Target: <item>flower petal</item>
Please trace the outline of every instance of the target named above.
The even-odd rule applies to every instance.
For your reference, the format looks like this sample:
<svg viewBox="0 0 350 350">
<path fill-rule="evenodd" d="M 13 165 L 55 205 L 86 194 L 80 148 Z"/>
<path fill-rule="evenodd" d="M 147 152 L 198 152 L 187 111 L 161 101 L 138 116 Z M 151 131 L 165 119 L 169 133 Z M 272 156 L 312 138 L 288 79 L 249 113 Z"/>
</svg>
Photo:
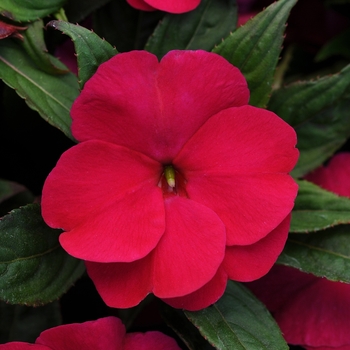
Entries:
<svg viewBox="0 0 350 350">
<path fill-rule="evenodd" d="M 155 8 L 147 4 L 145 1 L 141 0 L 127 0 L 128 3 L 133 7 L 139 10 L 146 11 L 152 11 L 156 10 Z"/>
<path fill-rule="evenodd" d="M 108 306 L 118 308 L 129 308 L 138 305 L 152 290 L 152 253 L 144 258 L 130 263 L 103 263 L 85 262 L 88 274 L 94 283 L 97 290 L 103 300 Z"/>
<path fill-rule="evenodd" d="M 107 350 L 122 349 L 123 342 L 125 334 L 125 327 L 118 318 L 112 317 L 106 317 L 94 321 L 90 321 L 82 323 L 69 324 L 56 327 L 42 332 L 35 343 L 45 345 L 55 350 L 75 350 L 79 349 L 90 350 Z"/>
<path fill-rule="evenodd" d="M 185 309 L 191 311 L 197 311 L 207 307 L 214 303 L 222 296 L 225 291 L 228 277 L 226 272 L 220 267 L 214 278 L 202 287 L 196 291 L 187 295 L 180 297 L 175 298 L 161 299 L 170 305 L 175 308 L 180 308 Z"/>
<path fill-rule="evenodd" d="M 174 339 L 160 332 L 154 331 L 143 333 L 130 333 L 126 335 L 123 350 L 181 350 Z"/>
<path fill-rule="evenodd" d="M 187 179 L 186 190 L 190 198 L 207 206 L 215 211 L 224 222 L 227 230 L 227 245 L 245 245 L 255 243 L 278 226 L 283 219 L 289 214 L 294 205 L 294 200 L 297 194 L 297 186 L 293 179 L 287 174 L 297 162 L 298 152 L 295 148 L 296 139 L 294 130 L 287 124 L 271 112 L 247 106 L 245 107 L 228 109 L 216 115 L 206 122 L 203 126 L 190 140 L 174 160 L 174 165 L 183 175 Z"/>
<path fill-rule="evenodd" d="M 163 163 L 170 162 L 188 140 L 206 120 L 223 109 L 246 104 L 249 98 L 249 93 L 245 79 L 241 73 L 221 56 L 203 51 L 171 51 L 158 63 L 156 56 L 146 52 L 133 51 L 126 53 L 120 53 L 100 66 L 96 73 L 85 85 L 84 89 L 73 105 L 71 113 L 73 119 L 72 130 L 74 136 L 79 140 L 99 139 L 122 145 L 143 153 Z"/>
<path fill-rule="evenodd" d="M 305 179 L 314 183 L 329 191 L 331 191 L 339 195 L 343 196 L 350 197 L 350 153 L 339 153 L 332 157 L 328 164 L 326 166 L 322 166 L 318 168 L 306 176 Z"/>
<path fill-rule="evenodd" d="M 171 13 L 179 13 L 177 14 L 188 12 L 194 9 L 199 5 L 200 1 L 201 0 L 175 0 L 177 1 L 171 0 L 145 0 L 145 2 L 154 8 Z"/>
<path fill-rule="evenodd" d="M 141 154 L 116 145 L 95 140 L 82 143 L 73 147 L 63 154 L 57 165 L 49 175 L 44 186 L 42 200 L 42 215 L 49 226 L 66 230 L 60 237 L 60 241 L 64 249 L 70 254 L 81 259 L 100 262 L 124 262 L 139 259 L 148 254 L 157 244 L 165 229 L 164 207 L 162 193 L 157 184 L 162 170 L 158 163 Z"/>
<path fill-rule="evenodd" d="M 290 225 L 291 215 L 287 215 L 289 216 L 275 229 L 267 235 L 267 236 L 256 243 L 248 246 L 237 246 L 227 247 L 223 267 L 228 274 L 229 278 L 236 281 L 247 282 L 260 278 L 268 272 L 276 261 L 283 249 L 288 236 L 289 227 Z"/>
<path fill-rule="evenodd" d="M 154 251 L 153 272 L 153 293 L 160 298 L 171 298 L 186 295 L 195 291 L 202 287 L 214 277 L 224 257 L 225 249 L 225 228 L 222 222 L 214 212 L 200 204 L 178 196 L 174 196 L 165 199 L 166 221 L 166 230 L 159 243 Z"/>
<path fill-rule="evenodd" d="M 34 344 L 31 344 L 23 342 L 8 342 L 10 343 L 0 344 L 0 349 L 3 350 L 52 350 L 52 348 L 50 347 Z"/>
</svg>

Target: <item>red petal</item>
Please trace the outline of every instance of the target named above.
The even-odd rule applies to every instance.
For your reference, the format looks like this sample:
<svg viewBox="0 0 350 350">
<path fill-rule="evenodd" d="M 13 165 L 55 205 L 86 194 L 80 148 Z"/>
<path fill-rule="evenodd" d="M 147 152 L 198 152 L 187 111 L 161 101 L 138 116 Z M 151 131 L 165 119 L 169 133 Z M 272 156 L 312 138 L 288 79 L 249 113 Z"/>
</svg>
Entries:
<svg viewBox="0 0 350 350">
<path fill-rule="evenodd" d="M 214 212 L 200 204 L 178 196 L 170 197 L 165 199 L 166 219 L 166 230 L 162 238 L 154 251 L 153 282 L 153 291 L 155 295 L 161 298 L 169 298 L 181 296 L 188 294 L 199 289 L 214 277 L 224 257 L 225 249 L 225 228 L 222 222 Z"/>
<path fill-rule="evenodd" d="M 127 0 L 128 3 L 133 7 L 139 10 L 148 11 L 152 11 L 156 10 L 155 8 L 148 5 L 145 1 L 141 0 Z"/>
<path fill-rule="evenodd" d="M 350 153 L 340 153 L 333 156 L 327 166 L 322 166 L 315 170 L 311 173 L 306 176 L 305 179 L 314 183 L 329 191 L 331 191 L 339 195 L 343 196 L 350 197 Z"/>
<path fill-rule="evenodd" d="M 200 1 L 201 0 L 145 0 L 145 2 L 154 8 L 171 13 L 183 13 L 188 12 L 194 9 L 199 5 Z"/>
<path fill-rule="evenodd" d="M 215 211 L 224 222 L 227 230 L 227 245 L 245 245 L 255 243 L 279 225 L 292 209 L 297 192 L 297 186 L 293 179 L 285 173 L 291 170 L 297 160 L 298 152 L 295 148 L 296 139 L 294 130 L 287 124 L 271 112 L 248 106 L 226 110 L 209 119 L 184 147 L 174 161 L 174 165 L 182 172 L 187 181 L 186 190 L 190 198 L 207 206 Z"/>
<path fill-rule="evenodd" d="M 98 141 L 88 141 L 73 147 L 63 154 L 57 165 L 48 177 L 44 186 L 42 200 L 42 214 L 48 225 L 55 228 L 62 228 L 67 232 L 60 235 L 60 241 L 63 247 L 70 254 L 81 259 L 100 262 L 119 262 L 132 261 L 145 256 L 155 247 L 165 230 L 164 205 L 161 191 L 157 184 L 162 170 L 159 164 L 141 154 L 116 145 Z"/>
<path fill-rule="evenodd" d="M 32 344 L 21 342 L 11 342 L 4 344 L 0 344 L 0 349 L 3 350 L 52 350 L 52 348 L 51 347 L 41 346 L 43 345 Z"/>
<path fill-rule="evenodd" d="M 125 335 L 125 328 L 119 319 L 112 317 L 107 317 L 94 321 L 90 321 L 79 324 L 69 324 L 56 327 L 45 331 L 37 338 L 36 343 L 48 346 L 50 349 L 59 350 L 75 350 L 79 349 L 90 350 L 107 350 L 122 349 L 123 343 L 123 339 Z"/>
<path fill-rule="evenodd" d="M 163 299 L 163 301 L 176 308 L 180 308 L 185 309 L 191 311 L 195 311 L 200 310 L 209 306 L 214 303 L 222 296 L 225 291 L 228 277 L 226 272 L 220 267 L 214 278 L 201 288 L 194 292 L 190 294 L 186 295 L 182 297 Z"/>
<path fill-rule="evenodd" d="M 71 112 L 73 120 L 72 130 L 75 137 L 79 140 L 97 139 L 109 141 L 141 152 L 164 163 L 170 162 L 187 141 L 208 118 L 225 108 L 244 105 L 248 102 L 249 93 L 245 79 L 239 70 L 218 55 L 202 51 L 170 51 L 159 64 L 155 55 L 141 51 L 120 53 L 100 66 L 97 72 L 86 84 L 82 92 L 73 105 Z"/>
<path fill-rule="evenodd" d="M 180 348 L 177 344 L 175 340 L 157 331 L 141 333 L 130 333 L 126 335 L 123 350 L 180 350 Z"/>
<path fill-rule="evenodd" d="M 287 215 L 289 216 L 275 229 L 267 235 L 267 236 L 256 243 L 248 246 L 237 246 L 227 247 L 223 266 L 230 279 L 243 282 L 251 281 L 260 278 L 268 272 L 276 261 L 284 246 L 287 239 L 290 223 L 291 215 Z"/>
<path fill-rule="evenodd" d="M 138 305 L 152 290 L 152 253 L 144 258 L 131 263 L 101 263 L 85 262 L 85 263 L 89 276 L 93 281 L 97 290 L 101 297 L 108 306 L 118 308 L 128 308 Z"/>
<path fill-rule="evenodd" d="M 274 315 L 287 341 L 292 344 L 302 345 L 307 349 L 327 350 L 332 349 L 339 349 L 344 350 L 350 347 L 350 336 L 348 330 L 348 316 L 350 312 L 350 285 L 326 280 L 289 267 L 277 265 L 265 276 L 259 280 L 246 284 L 261 301 L 265 303 L 268 308 Z"/>
</svg>

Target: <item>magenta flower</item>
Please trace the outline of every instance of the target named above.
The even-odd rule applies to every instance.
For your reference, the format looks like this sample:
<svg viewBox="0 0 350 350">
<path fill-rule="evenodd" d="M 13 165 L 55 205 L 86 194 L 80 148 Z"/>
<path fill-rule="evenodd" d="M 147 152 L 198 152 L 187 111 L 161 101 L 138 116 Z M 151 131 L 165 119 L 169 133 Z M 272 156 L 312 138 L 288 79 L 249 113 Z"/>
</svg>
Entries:
<svg viewBox="0 0 350 350">
<path fill-rule="evenodd" d="M 275 266 L 266 276 L 247 285 L 266 305 L 273 314 L 287 342 L 291 344 L 301 345 L 308 350 L 350 350 L 349 316 L 350 312 L 350 284 L 335 282 L 309 274 L 304 273 L 292 268 L 283 266 Z M 339 153 L 332 158 L 327 166 L 322 166 L 306 176 L 306 179 L 330 191 L 342 196 L 350 197 L 350 153 Z"/>
<path fill-rule="evenodd" d="M 200 3 L 200 0 L 127 0 L 128 3 L 135 8 L 140 10 L 147 11 L 161 10 L 166 12 L 178 14 L 188 12 L 195 9 Z"/>
<path fill-rule="evenodd" d="M 289 344 L 300 345 L 307 350 L 350 350 L 349 320 L 350 308 L 350 285 L 317 277 L 286 266 L 275 265 L 268 274 L 259 280 L 246 284 L 267 307 L 272 313 L 281 329 L 284 337 Z"/>
<path fill-rule="evenodd" d="M 36 339 L 35 344 L 31 344 L 22 342 L 12 342 L 0 345 L 0 350 L 75 350 L 79 349 L 90 350 L 181 350 L 175 340 L 159 332 L 154 331 L 143 333 L 132 333 L 126 334 L 125 327 L 119 319 L 114 317 L 107 317 L 94 321 L 90 321 L 79 324 L 72 324 L 64 325 L 49 329 L 41 333 L 39 337 Z"/>
<path fill-rule="evenodd" d="M 214 303 L 224 292 L 228 278 L 239 281 L 251 281 L 267 273 L 284 247 L 288 232 L 291 212 L 297 192 L 297 185 L 288 173 L 297 162 L 296 135 L 291 127 L 272 112 L 247 105 L 249 93 L 245 79 L 239 71 L 219 55 L 202 51 L 171 51 L 159 63 L 155 56 L 143 50 L 119 54 L 100 66 L 97 72 L 86 84 L 71 110 L 73 135 L 80 143 L 64 153 L 44 184 L 42 200 L 42 215 L 49 226 L 66 231 L 60 236 L 60 243 L 69 254 L 86 261 L 87 270 L 101 296 L 109 306 L 123 308 L 136 305 L 151 292 L 175 307 L 197 310 Z"/>
</svg>

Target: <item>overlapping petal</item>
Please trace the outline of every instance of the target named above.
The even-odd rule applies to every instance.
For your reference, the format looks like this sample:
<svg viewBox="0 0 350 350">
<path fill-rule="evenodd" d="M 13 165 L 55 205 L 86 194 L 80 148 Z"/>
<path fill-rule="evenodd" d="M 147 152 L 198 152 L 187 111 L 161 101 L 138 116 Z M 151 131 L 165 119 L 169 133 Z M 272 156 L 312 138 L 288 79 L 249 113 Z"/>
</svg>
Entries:
<svg viewBox="0 0 350 350">
<path fill-rule="evenodd" d="M 252 281 L 261 277 L 268 272 L 276 261 L 284 246 L 287 239 L 290 225 L 291 215 L 288 215 L 277 228 L 272 231 L 264 238 L 254 244 L 246 246 L 237 246 L 227 247 L 223 267 L 228 274 L 228 277 L 233 280 L 244 282 Z"/>
<path fill-rule="evenodd" d="M 196 291 L 187 295 L 180 297 L 163 299 L 163 301 L 167 303 L 173 307 L 178 308 L 185 309 L 191 311 L 197 311 L 207 307 L 216 302 L 223 294 L 226 288 L 228 276 L 224 269 L 221 266 L 218 271 L 212 280 Z"/>
<path fill-rule="evenodd" d="M 157 10 L 156 9 L 171 13 L 183 13 L 188 12 L 196 8 L 199 4 L 201 0 L 127 0 L 129 4 L 137 9 L 147 11 Z"/>
<path fill-rule="evenodd" d="M 155 247 L 165 230 L 164 205 L 161 191 L 157 185 L 161 172 L 161 165 L 141 154 L 116 145 L 96 140 L 82 143 L 73 147 L 63 154 L 57 165 L 48 177 L 43 188 L 42 203 L 42 213 L 47 223 L 54 228 L 63 228 L 66 232 L 60 236 L 60 241 L 63 247 L 72 255 L 85 260 L 104 262 L 131 261 L 144 257 Z"/>
<path fill-rule="evenodd" d="M 134 306 L 150 292 L 161 298 L 169 298 L 181 296 L 194 292 L 202 287 L 214 278 L 224 258 L 225 250 L 225 227 L 216 214 L 209 209 L 199 204 L 183 198 L 174 196 L 165 200 L 166 216 L 166 230 L 161 240 L 155 249 L 149 255 L 142 259 L 128 264 L 123 263 L 107 264 L 86 262 L 87 272 L 94 282 L 99 293 L 106 303 L 110 306 L 121 308 Z M 219 288 L 222 292 L 222 283 Z M 208 305 L 203 303 L 203 307 Z"/>
<path fill-rule="evenodd" d="M 248 102 L 249 93 L 245 79 L 238 69 L 218 55 L 202 51 L 170 51 L 159 63 L 154 55 L 140 51 L 119 54 L 100 66 L 96 73 L 86 84 L 81 94 L 72 106 L 71 114 L 73 119 L 72 130 L 74 136 L 80 141 L 99 139 L 122 145 L 145 154 L 164 163 L 170 163 L 183 146 L 205 121 L 223 109 L 244 105 Z"/>
<path fill-rule="evenodd" d="M 79 349 L 90 350 L 106 350 L 123 349 L 123 342 L 125 334 L 125 328 L 121 321 L 114 317 L 107 317 L 94 321 L 90 321 L 82 323 L 69 324 L 49 329 L 41 333 L 37 339 L 35 344 L 45 345 L 55 350 L 75 350 Z"/>
<path fill-rule="evenodd" d="M 11 343 L 1 344 L 0 345 L 0 349 L 3 350 L 53 350 L 52 348 L 45 346 L 35 344 L 31 344 L 22 342 L 9 342 Z"/>
<path fill-rule="evenodd" d="M 188 294 L 200 288 L 213 278 L 224 258 L 225 252 L 225 226 L 217 215 L 205 206 L 182 197 L 176 196 L 165 199 L 166 219 L 166 231 L 154 252 L 154 265 L 153 269 L 154 273 L 153 280 L 154 285 L 153 290 L 154 294 L 162 298 L 169 298 Z"/>
<path fill-rule="evenodd" d="M 271 112 L 248 106 L 228 109 L 210 118 L 186 144 L 174 161 L 174 165 L 182 172 L 187 181 L 186 190 L 190 198 L 211 208 L 218 214 L 225 224 L 227 231 L 227 245 L 245 245 L 254 243 L 266 236 L 269 232 L 276 228 L 292 209 L 297 192 L 297 186 L 292 178 L 287 174 L 294 166 L 298 157 L 298 151 L 295 147 L 296 137 L 294 130 L 283 121 Z"/>
</svg>

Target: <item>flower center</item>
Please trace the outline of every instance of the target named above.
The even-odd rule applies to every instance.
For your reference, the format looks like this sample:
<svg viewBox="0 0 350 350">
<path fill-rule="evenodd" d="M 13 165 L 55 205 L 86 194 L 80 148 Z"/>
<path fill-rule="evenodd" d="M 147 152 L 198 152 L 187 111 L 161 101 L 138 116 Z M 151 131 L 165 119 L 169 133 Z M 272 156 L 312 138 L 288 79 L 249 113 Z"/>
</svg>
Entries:
<svg viewBox="0 0 350 350">
<path fill-rule="evenodd" d="M 182 174 L 171 165 L 165 165 L 164 170 L 162 174 L 158 185 L 163 191 L 163 196 L 169 196 L 176 195 L 188 197 L 185 189 L 186 181 Z"/>
</svg>

